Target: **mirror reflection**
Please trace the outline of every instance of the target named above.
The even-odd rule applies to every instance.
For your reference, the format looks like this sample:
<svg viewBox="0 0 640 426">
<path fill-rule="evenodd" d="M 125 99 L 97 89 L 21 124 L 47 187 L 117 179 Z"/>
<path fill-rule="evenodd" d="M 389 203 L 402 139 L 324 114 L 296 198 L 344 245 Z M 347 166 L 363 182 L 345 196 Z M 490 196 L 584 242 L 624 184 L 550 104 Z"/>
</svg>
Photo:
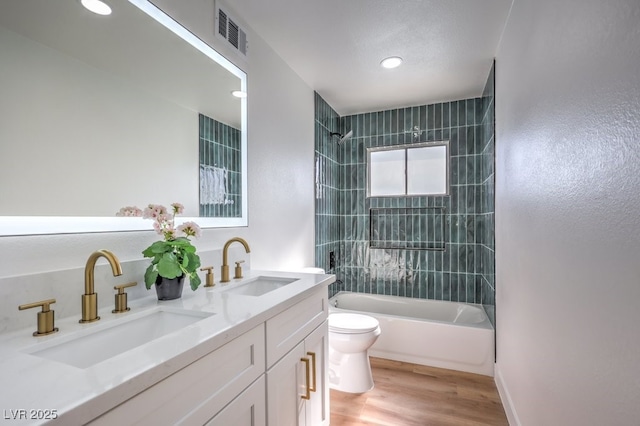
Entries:
<svg viewBox="0 0 640 426">
<path fill-rule="evenodd" d="M 246 100 L 231 96 L 233 90 L 246 91 L 246 74 L 181 27 L 170 31 L 165 25 L 176 23 L 143 0 L 131 0 L 154 11 L 154 18 L 127 0 L 110 1 L 113 12 L 110 16 L 96 15 L 83 8 L 77 0 L 4 0 L 0 5 L 0 94 L 0 216 L 65 216 L 112 217 L 123 206 L 132 205 L 184 203 L 186 216 L 217 215 L 232 217 L 237 220 L 212 219 L 203 226 L 236 226 L 246 224 Z M 230 206 L 226 211 L 204 208 L 200 172 L 208 163 L 227 172 L 223 192 L 210 206 Z M 211 52 L 200 51 L 182 39 L 189 36 Z M 204 134 L 203 117 L 210 123 L 216 123 L 211 134 Z M 217 144 L 215 149 L 200 153 L 203 144 Z"/>
</svg>

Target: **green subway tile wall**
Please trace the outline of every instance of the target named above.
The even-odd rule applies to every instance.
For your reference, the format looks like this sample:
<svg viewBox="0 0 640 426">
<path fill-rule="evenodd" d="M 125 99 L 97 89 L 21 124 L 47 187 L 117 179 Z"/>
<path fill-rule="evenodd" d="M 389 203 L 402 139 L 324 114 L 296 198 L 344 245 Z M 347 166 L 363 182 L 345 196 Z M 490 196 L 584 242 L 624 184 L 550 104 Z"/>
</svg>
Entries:
<svg viewBox="0 0 640 426">
<path fill-rule="evenodd" d="M 478 209 L 478 244 L 480 252 L 480 263 L 477 269 L 479 277 L 481 290 L 481 299 L 477 302 L 483 304 L 492 322 L 495 326 L 495 201 L 495 115 L 495 104 L 494 100 L 495 90 L 495 61 L 483 91 L 482 104 L 482 124 L 483 133 L 481 149 L 482 156 L 480 205 Z"/>
<path fill-rule="evenodd" d="M 329 273 L 337 273 L 336 267 L 330 263 L 330 253 L 338 254 L 340 239 L 340 217 L 337 213 L 339 197 L 339 174 L 341 169 L 337 157 L 338 150 L 337 137 L 331 137 L 330 133 L 338 131 L 339 116 L 316 92 L 315 97 L 315 240 L 315 262 L 317 267 L 323 268 Z"/>
<path fill-rule="evenodd" d="M 444 250 L 446 246 L 444 217 L 445 213 L 444 207 L 428 207 L 424 208 L 412 207 L 405 208 L 371 208 L 369 218 L 369 247 L 373 249 L 389 249 Z"/>
<path fill-rule="evenodd" d="M 242 181 L 241 168 L 241 131 L 202 114 L 199 114 L 199 161 L 201 167 L 217 167 L 226 169 L 227 178 L 226 187 L 226 203 L 212 203 L 200 204 L 199 209 L 200 217 L 241 217 L 242 205 L 241 185 Z"/>
<path fill-rule="evenodd" d="M 316 265 L 337 276 L 336 282 L 330 286 L 330 296 L 341 290 L 485 304 L 493 323 L 495 298 L 494 251 L 494 112 L 492 70 L 482 97 L 340 117 L 316 92 L 315 98 L 316 212 Z M 389 146 L 441 140 L 449 140 L 451 157 L 450 176 L 450 196 L 366 197 L 366 148 Z M 419 247 L 399 248 L 392 246 L 393 236 L 377 247 L 371 240 L 371 214 L 377 224 L 391 221 L 404 241 L 414 241 Z M 441 224 L 444 235 L 425 233 L 419 223 Z M 337 145 L 337 137 L 329 137 L 330 132 L 346 133 L 352 129 L 353 137 L 341 145 Z M 373 241 L 380 243 L 379 235 L 374 227 Z M 335 253 L 335 265 L 330 264 L 330 252 Z M 446 250 L 437 250 L 443 240 Z"/>
</svg>

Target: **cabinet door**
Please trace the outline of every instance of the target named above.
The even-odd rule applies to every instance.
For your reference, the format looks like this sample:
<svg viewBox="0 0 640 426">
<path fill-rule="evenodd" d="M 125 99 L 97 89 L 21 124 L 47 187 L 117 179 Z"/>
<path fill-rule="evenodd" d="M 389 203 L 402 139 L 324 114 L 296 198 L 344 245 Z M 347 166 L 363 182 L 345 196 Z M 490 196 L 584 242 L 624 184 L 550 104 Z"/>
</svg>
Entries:
<svg viewBox="0 0 640 426">
<path fill-rule="evenodd" d="M 270 319 L 266 323 L 267 349 L 266 357 L 267 359 L 267 368 L 269 368 L 301 341 L 328 318 L 328 311 L 327 290 L 323 287 L 322 289 Z"/>
<path fill-rule="evenodd" d="M 202 425 L 222 409 L 264 372 L 265 358 L 265 347 L 264 326 L 260 325 L 240 336 L 156 384 L 92 421 L 91 426 L 125 424 L 152 425 L 168 424 Z"/>
<path fill-rule="evenodd" d="M 305 364 L 300 360 L 305 357 L 304 343 L 302 341 L 267 371 L 267 413 L 269 426 L 305 426 L 305 401 L 301 397 L 306 391 Z"/>
<path fill-rule="evenodd" d="M 305 340 L 305 356 L 316 362 L 312 362 L 312 381 L 315 385 L 315 391 L 311 391 L 311 399 L 306 402 L 306 426 L 325 426 L 329 425 L 330 417 L 328 375 L 328 324 L 326 320 L 325 322 L 312 332 Z"/>
<path fill-rule="evenodd" d="M 265 377 L 263 375 L 219 413 L 205 425 L 210 426 L 266 426 Z"/>
</svg>

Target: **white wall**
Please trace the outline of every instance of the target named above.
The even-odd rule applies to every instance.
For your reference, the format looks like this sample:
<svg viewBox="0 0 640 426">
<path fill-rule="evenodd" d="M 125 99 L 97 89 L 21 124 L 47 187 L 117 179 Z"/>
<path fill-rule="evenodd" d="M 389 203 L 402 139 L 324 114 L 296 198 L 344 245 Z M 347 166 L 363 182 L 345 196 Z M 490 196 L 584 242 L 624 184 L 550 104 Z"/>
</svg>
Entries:
<svg viewBox="0 0 640 426">
<path fill-rule="evenodd" d="M 640 418 L 640 332 L 640 166 L 640 2 L 633 0 L 606 2 L 598 0 L 515 0 L 496 60 L 496 156 L 497 380 L 512 424 L 533 425 L 637 425 Z"/>
<path fill-rule="evenodd" d="M 182 12 L 176 18 L 247 71 L 249 83 L 249 157 L 248 161 L 249 227 L 242 228 L 206 230 L 203 237 L 195 243 L 200 250 L 219 249 L 230 236 L 243 236 L 251 246 L 251 268 L 256 269 L 286 269 L 314 265 L 314 185 L 313 162 L 314 138 L 313 115 L 313 92 L 272 50 L 259 36 L 250 31 L 251 57 L 247 62 L 237 61 L 213 36 L 213 1 L 185 2 L 170 2 Z M 83 267 L 89 254 L 94 250 L 102 248 L 110 249 L 123 261 L 141 259 L 140 251 L 158 237 L 151 231 L 143 232 L 35 236 L 23 237 L 0 237 L 0 278 L 46 271 Z M 214 264 L 219 271 L 220 259 L 201 259 L 206 264 Z M 0 293 L 12 291 L 7 283 Z M 15 306 L 0 306 L 4 309 L 18 310 Z M 80 283 L 69 283 L 78 286 L 78 296 L 81 290 Z"/>
<path fill-rule="evenodd" d="M 253 267 L 265 269 L 288 269 L 314 265 L 315 221 L 314 206 L 314 93 L 285 64 L 268 58 L 275 56 L 267 44 L 255 38 L 251 45 L 252 71 L 255 64 L 261 64 L 258 72 L 249 72 L 249 91 L 252 101 L 249 105 L 249 189 L 249 226 L 255 233 L 253 247 L 260 256 L 252 259 Z"/>
<path fill-rule="evenodd" d="M 0 27 L 0 56 L 6 61 L 0 69 L 0 118 L 0 183 L 0 215 L 18 216 L 42 214 L 76 216 L 113 216 L 121 206 L 155 203 L 167 204 L 178 200 L 186 206 L 185 215 L 198 215 L 198 149 L 175 149 L 179 147 L 198 146 L 197 112 L 165 99 L 155 93 L 142 89 L 131 81 L 93 67 L 72 57 Z M 164 158 L 170 152 L 172 169 L 170 177 L 148 179 L 158 168 L 157 161 L 148 161 L 151 153 L 162 153 L 154 158 Z M 155 120 L 153 127 L 148 125 L 150 117 Z"/>
</svg>

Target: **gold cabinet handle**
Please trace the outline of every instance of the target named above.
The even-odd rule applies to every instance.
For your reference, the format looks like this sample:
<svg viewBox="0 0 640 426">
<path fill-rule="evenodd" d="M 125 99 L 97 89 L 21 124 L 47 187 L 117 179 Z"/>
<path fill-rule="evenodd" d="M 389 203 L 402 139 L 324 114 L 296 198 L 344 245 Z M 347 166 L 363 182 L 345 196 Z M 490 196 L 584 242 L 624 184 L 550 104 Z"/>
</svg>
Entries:
<svg viewBox="0 0 640 426">
<path fill-rule="evenodd" d="M 317 391 L 317 383 L 316 376 L 317 378 L 316 359 L 316 354 L 313 352 L 308 351 L 310 352 L 307 352 L 307 355 L 311 356 L 311 361 L 313 374 L 312 387 L 311 385 L 310 389 L 313 393 Z"/>
<path fill-rule="evenodd" d="M 215 286 L 214 279 L 213 270 L 213 266 L 208 266 L 210 267 L 203 267 L 199 270 L 202 271 L 207 271 L 206 278 L 206 282 L 204 287 L 213 287 Z"/>
<path fill-rule="evenodd" d="M 301 398 L 306 400 L 310 400 L 311 396 L 310 394 L 311 390 L 310 385 L 309 387 L 310 379 L 310 360 L 307 358 L 301 358 L 301 361 L 305 363 L 305 370 L 306 384 L 305 382 L 306 387 L 306 391 L 305 395 L 301 395 Z"/>
<path fill-rule="evenodd" d="M 54 325 L 55 322 L 54 311 L 50 309 L 50 305 L 56 302 L 55 298 L 27 304 L 19 305 L 17 309 L 22 310 L 39 307 L 42 307 L 42 311 L 37 314 L 37 331 L 33 332 L 33 336 L 43 336 L 57 332 L 59 330 Z"/>
<path fill-rule="evenodd" d="M 115 295 L 115 308 L 111 313 L 121 313 L 129 311 L 131 309 L 127 305 L 127 293 L 123 290 L 126 288 L 132 287 L 137 285 L 137 282 L 130 282 L 130 283 L 119 285 L 114 286 L 114 289 L 119 292 Z"/>
</svg>

